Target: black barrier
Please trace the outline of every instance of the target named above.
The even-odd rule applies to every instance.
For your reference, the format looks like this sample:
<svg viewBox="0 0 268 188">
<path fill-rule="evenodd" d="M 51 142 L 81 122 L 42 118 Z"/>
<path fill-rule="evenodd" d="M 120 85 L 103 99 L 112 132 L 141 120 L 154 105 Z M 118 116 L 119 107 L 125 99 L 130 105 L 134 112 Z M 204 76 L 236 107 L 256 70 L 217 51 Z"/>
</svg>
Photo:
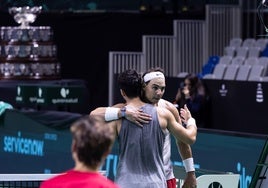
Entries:
<svg viewBox="0 0 268 188">
<path fill-rule="evenodd" d="M 28 105 L 35 105 L 39 110 L 43 107 L 51 105 L 55 105 L 57 109 L 58 110 L 65 109 L 65 111 L 71 111 L 69 110 L 72 105 L 82 105 L 84 101 L 83 97 L 83 88 L 80 86 L 72 86 L 50 85 L 41 85 L 31 84 L 33 85 L 26 84 L 22 84 L 17 86 L 17 91 L 16 102 L 21 105 L 27 106 Z"/>
<path fill-rule="evenodd" d="M 268 134 L 267 117 L 267 111 L 268 101 L 267 97 L 268 87 L 268 82 L 256 82 L 232 81 L 218 80 L 220 81 L 212 80 L 205 80 L 211 95 L 212 103 L 212 107 L 211 112 L 212 116 L 213 128 L 218 129 L 244 132 L 262 134 Z"/>
<path fill-rule="evenodd" d="M 43 80 L 35 81 L 27 80 L 27 82 L 22 80 L 18 80 L 0 81 L 0 100 L 11 104 L 14 108 L 21 109 L 29 109 L 31 108 L 37 110 L 51 110 L 66 111 L 70 112 L 88 114 L 90 105 L 89 102 L 89 93 L 87 83 L 83 80 L 69 79 L 71 80 L 63 79 L 61 80 Z"/>
</svg>

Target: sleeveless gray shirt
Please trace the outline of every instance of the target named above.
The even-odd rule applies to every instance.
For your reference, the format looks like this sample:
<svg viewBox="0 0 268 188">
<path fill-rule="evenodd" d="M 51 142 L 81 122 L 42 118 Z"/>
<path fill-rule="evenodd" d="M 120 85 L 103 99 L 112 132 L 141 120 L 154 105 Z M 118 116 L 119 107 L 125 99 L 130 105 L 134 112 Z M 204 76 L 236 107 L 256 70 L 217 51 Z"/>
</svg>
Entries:
<svg viewBox="0 0 268 188">
<path fill-rule="evenodd" d="M 147 104 L 142 107 L 143 111 L 147 113 L 152 115 L 152 121 L 147 124 L 143 124 L 143 128 L 125 119 L 122 119 L 122 124 L 121 129 L 118 136 L 119 150 L 119 161 L 116 174 L 115 181 L 121 188 L 166 188 L 166 179 L 164 170 L 163 157 L 163 150 L 165 138 L 165 135 L 159 123 L 156 109 L 153 105 Z"/>
</svg>

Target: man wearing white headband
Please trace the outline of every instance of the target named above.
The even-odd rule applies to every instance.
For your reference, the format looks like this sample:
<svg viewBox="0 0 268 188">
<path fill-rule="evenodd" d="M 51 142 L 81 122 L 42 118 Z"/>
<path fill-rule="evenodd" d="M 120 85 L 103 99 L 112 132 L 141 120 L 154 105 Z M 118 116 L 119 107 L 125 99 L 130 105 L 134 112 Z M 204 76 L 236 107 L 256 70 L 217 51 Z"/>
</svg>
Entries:
<svg viewBox="0 0 268 188">
<path fill-rule="evenodd" d="M 145 74 L 143 78 L 144 82 L 147 82 L 151 80 L 156 78 L 160 78 L 165 79 L 164 74 L 162 72 L 158 71 L 154 72 L 152 72 Z"/>
<path fill-rule="evenodd" d="M 162 98 L 164 94 L 166 85 L 165 84 L 165 79 L 162 68 L 157 68 L 149 70 L 143 74 L 143 81 L 142 98 L 145 102 L 153 104 L 167 109 L 172 112 L 177 121 L 181 124 L 181 120 L 177 108 L 171 103 L 163 99 Z M 183 187 L 195 187 L 197 183 L 196 180 L 194 164 L 191 147 L 187 144 L 185 144 L 179 140 L 176 140 L 179 148 L 179 152 L 183 161 L 184 166 L 187 173 L 185 178 Z M 166 137 L 166 146 L 164 149 L 164 161 L 166 169 L 166 176 L 168 188 L 176 188 L 176 180 L 173 172 L 173 168 L 170 157 L 171 157 L 171 142 L 170 133 Z M 140 119 L 136 119 L 136 121 L 143 121 Z"/>
</svg>

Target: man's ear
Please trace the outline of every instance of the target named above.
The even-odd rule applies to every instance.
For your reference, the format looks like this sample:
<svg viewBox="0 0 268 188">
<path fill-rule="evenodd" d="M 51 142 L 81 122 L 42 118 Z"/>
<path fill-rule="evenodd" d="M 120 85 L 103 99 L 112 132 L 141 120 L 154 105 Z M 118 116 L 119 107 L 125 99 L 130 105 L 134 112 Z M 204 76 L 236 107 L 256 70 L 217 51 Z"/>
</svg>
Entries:
<svg viewBox="0 0 268 188">
<path fill-rule="evenodd" d="M 126 96 L 125 92 L 121 89 L 120 88 L 120 92 L 123 97 Z"/>
</svg>

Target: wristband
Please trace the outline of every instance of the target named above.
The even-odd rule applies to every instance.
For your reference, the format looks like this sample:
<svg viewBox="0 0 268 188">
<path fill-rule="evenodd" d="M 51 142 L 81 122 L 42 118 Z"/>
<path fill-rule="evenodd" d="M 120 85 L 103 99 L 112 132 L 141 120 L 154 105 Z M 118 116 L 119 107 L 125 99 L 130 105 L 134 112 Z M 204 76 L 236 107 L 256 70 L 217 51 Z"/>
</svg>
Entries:
<svg viewBox="0 0 268 188">
<path fill-rule="evenodd" d="M 188 158 L 184 160 L 183 159 L 183 164 L 185 168 L 186 172 L 196 171 L 195 170 L 194 165 L 193 158 Z"/>
<path fill-rule="evenodd" d="M 193 125 L 196 126 L 196 122 L 194 118 L 190 117 L 192 118 L 189 118 L 187 122 L 186 127 Z"/>
<path fill-rule="evenodd" d="M 110 121 L 119 119 L 118 116 L 119 108 L 109 107 L 107 107 L 105 113 L 105 121 Z"/>
</svg>

